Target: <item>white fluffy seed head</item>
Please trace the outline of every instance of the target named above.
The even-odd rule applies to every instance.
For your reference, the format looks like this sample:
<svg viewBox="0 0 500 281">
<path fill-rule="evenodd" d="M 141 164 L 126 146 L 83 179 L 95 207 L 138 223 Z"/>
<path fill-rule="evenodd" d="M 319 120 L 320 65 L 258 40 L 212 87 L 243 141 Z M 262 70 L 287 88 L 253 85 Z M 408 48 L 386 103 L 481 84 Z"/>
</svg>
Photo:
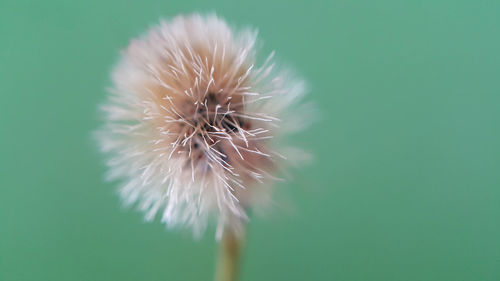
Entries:
<svg viewBox="0 0 500 281">
<path fill-rule="evenodd" d="M 196 235 L 201 235 L 211 217 L 217 221 L 217 237 L 221 237 L 223 231 L 231 231 L 239 235 L 247 218 L 246 209 L 269 201 L 270 187 L 286 158 L 280 151 L 286 147 L 276 139 L 303 123 L 293 108 L 304 91 L 302 82 L 291 78 L 287 71 L 276 69 L 271 55 L 261 66 L 256 66 L 255 50 L 256 32 L 249 30 L 236 32 L 221 19 L 214 15 L 203 16 L 195 15 L 180 16 L 151 28 L 144 36 L 133 40 L 124 52 L 112 75 L 114 85 L 106 103 L 102 106 L 105 116 L 105 125 L 96 133 L 101 147 L 108 156 L 109 178 L 121 181 L 120 194 L 126 204 L 136 204 L 145 214 L 145 219 L 150 220 L 161 212 L 161 220 L 170 227 L 191 226 Z"/>
</svg>

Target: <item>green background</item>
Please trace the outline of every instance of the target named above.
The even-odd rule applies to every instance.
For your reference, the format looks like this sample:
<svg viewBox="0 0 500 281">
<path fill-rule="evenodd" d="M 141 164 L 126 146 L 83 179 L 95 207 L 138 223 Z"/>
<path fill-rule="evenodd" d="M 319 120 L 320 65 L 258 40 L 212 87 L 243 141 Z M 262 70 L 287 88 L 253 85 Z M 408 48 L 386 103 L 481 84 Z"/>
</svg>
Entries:
<svg viewBox="0 0 500 281">
<path fill-rule="evenodd" d="M 212 229 L 197 243 L 188 232 L 167 232 L 160 222 L 144 223 L 139 212 L 122 208 L 113 184 L 103 182 L 104 164 L 89 134 L 100 125 L 97 108 L 110 84 L 109 75 L 121 48 L 161 17 L 170 17 L 180 13 L 215 11 L 237 26 L 251 25 L 260 29 L 264 55 L 275 49 L 279 59 L 290 64 L 309 81 L 311 88 L 309 99 L 316 103 L 321 119 L 296 140 L 316 157 L 314 163 L 296 172 L 292 183 L 279 186 L 283 206 L 266 218 L 254 216 L 250 226 L 242 271 L 243 281 L 264 280 L 419 281 L 500 280 L 500 1 L 292 1 L 288 0 L 272 1 L 20 1 L 0 0 L 0 280 L 121 280 L 211 280 L 216 248 Z"/>
</svg>

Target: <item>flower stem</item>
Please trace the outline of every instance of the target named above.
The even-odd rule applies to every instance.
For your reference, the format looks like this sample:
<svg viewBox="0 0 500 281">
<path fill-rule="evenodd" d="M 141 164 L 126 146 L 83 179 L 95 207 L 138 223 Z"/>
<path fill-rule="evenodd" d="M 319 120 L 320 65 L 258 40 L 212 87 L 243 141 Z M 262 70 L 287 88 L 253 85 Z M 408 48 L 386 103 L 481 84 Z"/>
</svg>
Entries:
<svg viewBox="0 0 500 281">
<path fill-rule="evenodd" d="M 243 239 L 239 238 L 231 231 L 226 231 L 223 235 L 222 239 L 220 243 L 220 250 L 217 265 L 216 272 L 215 281 L 234 281 L 238 280 L 240 260 L 243 242 Z"/>
</svg>

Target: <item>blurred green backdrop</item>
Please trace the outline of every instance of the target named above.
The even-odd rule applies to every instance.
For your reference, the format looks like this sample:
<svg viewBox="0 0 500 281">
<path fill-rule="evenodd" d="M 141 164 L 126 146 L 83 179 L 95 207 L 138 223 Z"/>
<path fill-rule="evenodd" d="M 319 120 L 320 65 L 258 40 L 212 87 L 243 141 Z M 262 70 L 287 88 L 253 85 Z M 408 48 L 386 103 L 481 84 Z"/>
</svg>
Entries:
<svg viewBox="0 0 500 281">
<path fill-rule="evenodd" d="M 297 172 L 293 183 L 280 186 L 281 194 L 287 194 L 284 207 L 266 219 L 252 219 L 242 272 L 243 280 L 441 281 L 450 280 L 500 280 L 500 1 L 351 1 L 347 0 L 317 1 L 264 0 L 246 1 L 28 1 L 0 0 L 0 137 L 0 280 L 120 280 L 212 280 L 215 246 L 212 228 L 200 242 L 193 242 L 189 233 L 166 231 L 160 223 L 144 223 L 140 212 L 122 209 L 113 184 L 103 183 L 104 165 L 89 134 L 99 123 L 96 106 L 104 97 L 111 70 L 122 47 L 161 17 L 170 17 L 180 13 L 215 11 L 237 26 L 252 25 L 259 28 L 265 54 L 275 49 L 281 61 L 290 62 L 311 84 L 311 95 L 321 112 L 321 120 L 298 139 L 316 156 L 313 164 Z"/>
</svg>

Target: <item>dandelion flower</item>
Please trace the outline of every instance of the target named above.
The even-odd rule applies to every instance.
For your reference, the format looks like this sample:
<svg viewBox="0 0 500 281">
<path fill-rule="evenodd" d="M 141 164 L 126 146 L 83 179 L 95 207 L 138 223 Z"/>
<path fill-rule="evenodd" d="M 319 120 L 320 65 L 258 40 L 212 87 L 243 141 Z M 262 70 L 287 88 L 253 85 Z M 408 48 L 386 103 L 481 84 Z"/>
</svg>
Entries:
<svg viewBox="0 0 500 281">
<path fill-rule="evenodd" d="M 277 175 L 288 160 L 289 155 L 283 156 L 284 144 L 279 140 L 303 123 L 295 110 L 304 91 L 303 83 L 291 75 L 289 71 L 275 68 L 272 54 L 258 66 L 256 55 L 256 32 L 249 29 L 236 31 L 215 15 L 202 16 L 194 14 L 187 16 L 179 16 L 153 27 L 144 35 L 131 41 L 112 74 L 113 86 L 106 102 L 102 106 L 105 122 L 97 134 L 102 151 L 108 156 L 109 178 L 121 182 L 120 194 L 125 204 L 136 204 L 145 214 L 146 220 L 152 220 L 159 214 L 168 227 L 189 227 L 197 235 L 202 234 L 209 221 L 216 221 L 218 238 L 226 231 L 239 235 L 248 219 L 246 210 L 269 202 L 272 183 L 277 180 Z"/>
</svg>

